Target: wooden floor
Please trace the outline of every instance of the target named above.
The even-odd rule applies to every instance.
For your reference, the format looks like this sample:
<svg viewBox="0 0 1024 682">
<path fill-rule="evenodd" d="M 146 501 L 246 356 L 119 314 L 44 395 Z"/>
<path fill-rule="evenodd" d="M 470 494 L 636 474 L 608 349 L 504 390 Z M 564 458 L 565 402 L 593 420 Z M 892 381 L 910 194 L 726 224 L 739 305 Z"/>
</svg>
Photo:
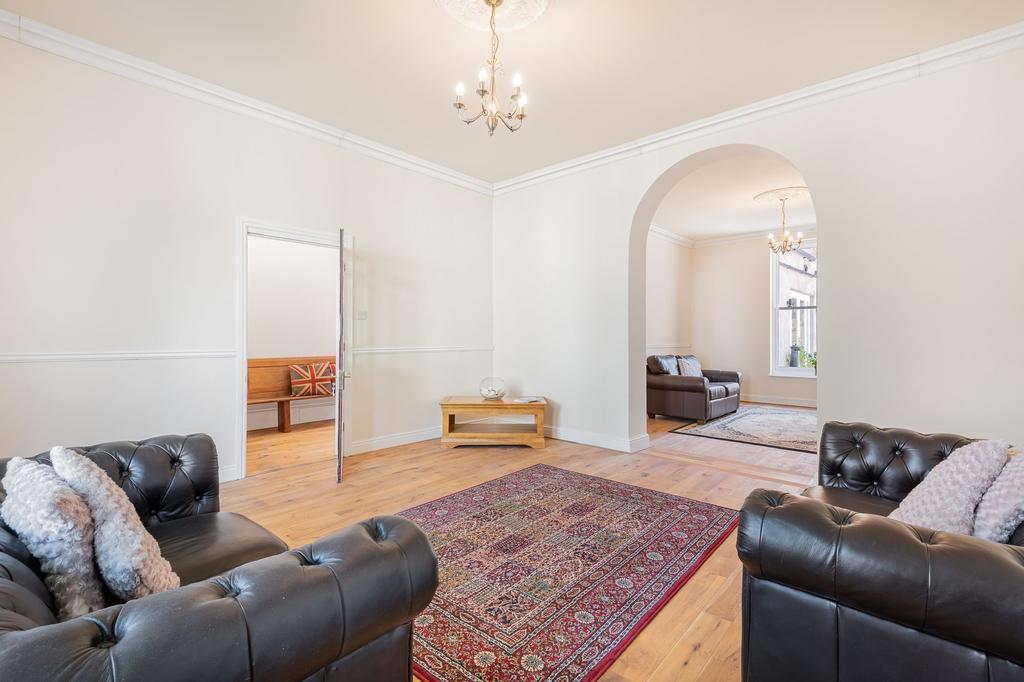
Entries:
<svg viewBox="0 0 1024 682">
<path fill-rule="evenodd" d="M 246 462 L 247 476 L 282 468 L 305 464 L 320 463 L 331 469 L 335 466 L 334 443 L 335 436 L 333 420 L 300 424 L 293 424 L 291 432 L 283 433 L 274 428 L 248 431 L 246 447 L 247 451 Z"/>
<path fill-rule="evenodd" d="M 251 434 L 249 459 L 262 473 L 222 485 L 222 508 L 247 515 L 275 532 L 293 547 L 372 515 L 394 513 L 539 462 L 739 509 L 748 492 L 758 487 L 797 492 L 811 483 L 816 471 L 816 455 L 668 433 L 680 423 L 660 418 L 648 421 L 652 447 L 639 453 L 629 454 L 549 439 L 544 450 L 515 447 L 468 447 L 445 449 L 435 440 L 347 457 L 343 484 L 334 484 L 333 422 L 298 426 L 290 434 Z M 604 675 L 603 681 L 739 680 L 740 666 L 740 597 L 741 567 L 735 551 L 735 532 L 683 587 Z"/>
</svg>

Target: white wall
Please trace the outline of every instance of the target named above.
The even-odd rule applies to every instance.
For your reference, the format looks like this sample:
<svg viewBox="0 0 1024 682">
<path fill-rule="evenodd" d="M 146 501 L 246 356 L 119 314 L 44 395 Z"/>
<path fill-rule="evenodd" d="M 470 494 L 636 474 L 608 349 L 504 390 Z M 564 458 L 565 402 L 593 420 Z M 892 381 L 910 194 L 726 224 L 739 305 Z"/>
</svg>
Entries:
<svg viewBox="0 0 1024 682">
<path fill-rule="evenodd" d="M 0 273 L 0 443 L 4 455 L 31 455 L 58 443 L 73 445 L 175 432 L 208 432 L 217 441 L 224 475 L 238 471 L 240 430 L 238 216 L 325 232 L 344 226 L 356 239 L 356 307 L 369 313 L 357 330 L 350 431 L 355 450 L 429 436 L 438 428 L 437 401 L 444 394 L 471 391 L 492 366 L 491 199 L 485 195 L 279 127 L 59 57 L 10 40 L 0 39 L 0 154 L 0 240 L 5 258 Z"/>
<path fill-rule="evenodd" d="M 335 355 L 337 351 L 336 324 L 338 307 L 339 253 L 337 248 L 282 240 L 250 235 L 247 240 L 247 358 L 254 358 Z M 292 403 L 292 423 L 301 423 L 334 419 L 334 399 L 327 398 Z M 276 404 L 249 406 L 247 428 L 251 430 L 276 427 L 277 421 Z"/>
<path fill-rule="evenodd" d="M 691 304 L 692 296 L 691 249 L 680 241 L 651 230 L 647 244 L 646 328 L 647 354 L 684 354 L 691 352 Z"/>
<path fill-rule="evenodd" d="M 812 378 L 770 376 L 771 296 L 770 276 L 771 260 L 765 238 L 759 237 L 696 244 L 692 251 L 693 271 L 693 349 L 706 368 L 735 369 L 743 372 L 742 399 L 754 401 L 813 406 L 816 398 L 816 380 Z"/>
<path fill-rule="evenodd" d="M 781 153 L 802 172 L 815 200 L 821 269 L 819 331 L 818 419 L 863 420 L 930 431 L 943 430 L 1024 442 L 1018 393 L 1024 371 L 1020 339 L 1024 337 L 1024 270 L 1019 263 L 1024 244 L 1019 198 L 1024 192 L 1024 126 L 1024 51 L 1017 49 L 942 70 L 918 68 L 839 98 L 820 98 L 678 138 L 510 189 L 496 197 L 494 213 L 496 371 L 555 401 L 554 427 L 583 439 L 624 449 L 644 446 L 644 263 L 647 229 L 658 202 L 686 169 L 686 159 L 697 152 L 731 144 L 757 145 Z"/>
</svg>

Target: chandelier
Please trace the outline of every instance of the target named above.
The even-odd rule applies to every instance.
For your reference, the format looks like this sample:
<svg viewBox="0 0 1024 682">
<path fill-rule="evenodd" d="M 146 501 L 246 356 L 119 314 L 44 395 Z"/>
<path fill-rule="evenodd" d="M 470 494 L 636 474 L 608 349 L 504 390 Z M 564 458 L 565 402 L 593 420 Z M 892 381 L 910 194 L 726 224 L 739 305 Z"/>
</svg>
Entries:
<svg viewBox="0 0 1024 682">
<path fill-rule="evenodd" d="M 463 102 L 465 87 L 463 83 L 458 83 L 455 90 L 456 96 L 453 105 L 460 119 L 468 125 L 483 119 L 491 137 L 500 123 L 512 133 L 521 128 L 526 117 L 527 96 L 522 90 L 522 78 L 518 73 L 512 79 L 513 91 L 506 111 L 501 107 L 497 90 L 497 74 L 500 68 L 497 56 L 499 41 L 495 19 L 496 10 L 505 0 L 481 0 L 489 9 L 489 28 L 491 35 L 491 54 L 486 66 L 479 70 L 476 93 L 480 98 L 480 108 L 474 112 L 469 111 L 469 107 Z"/>
<path fill-rule="evenodd" d="M 785 254 L 799 248 L 803 238 L 802 233 L 797 233 L 795 237 L 789 232 L 786 222 L 786 202 L 790 199 L 808 194 L 807 186 L 792 186 L 762 192 L 754 197 L 754 201 L 765 201 L 776 200 L 780 202 L 781 208 L 781 223 L 779 239 L 777 241 L 774 234 L 770 232 L 768 236 L 769 240 L 769 247 L 772 253 L 779 254 Z"/>
</svg>

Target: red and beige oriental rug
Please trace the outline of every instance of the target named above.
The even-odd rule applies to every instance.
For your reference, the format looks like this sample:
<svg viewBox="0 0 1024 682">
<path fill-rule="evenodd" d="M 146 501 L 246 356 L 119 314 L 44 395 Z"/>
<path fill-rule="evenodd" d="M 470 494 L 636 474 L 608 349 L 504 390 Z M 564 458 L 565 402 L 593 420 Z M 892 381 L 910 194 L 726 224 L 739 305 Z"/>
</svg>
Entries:
<svg viewBox="0 0 1024 682">
<path fill-rule="evenodd" d="M 418 676 L 433 682 L 482 681 L 588 681 L 597 679 L 737 525 L 736 510 L 544 465 L 536 465 L 400 513 L 419 525 L 428 535 L 438 557 L 440 584 L 432 603 L 414 622 L 414 665 Z"/>
</svg>

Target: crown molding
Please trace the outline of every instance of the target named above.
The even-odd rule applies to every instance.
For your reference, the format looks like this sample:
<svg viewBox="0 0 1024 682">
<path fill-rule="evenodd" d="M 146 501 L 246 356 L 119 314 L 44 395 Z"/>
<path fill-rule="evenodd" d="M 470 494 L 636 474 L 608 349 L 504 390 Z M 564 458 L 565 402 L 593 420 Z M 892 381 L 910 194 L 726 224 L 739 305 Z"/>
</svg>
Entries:
<svg viewBox="0 0 1024 682">
<path fill-rule="evenodd" d="M 533 171 L 507 180 L 491 183 L 241 94 L 83 39 L 0 8 L 0 36 L 133 80 L 290 130 L 488 196 L 498 196 L 571 174 L 720 132 L 779 114 L 808 107 L 863 91 L 922 76 L 1024 47 L 1024 21 L 992 31 L 715 115 L 613 147 Z"/>
<path fill-rule="evenodd" d="M 706 248 L 723 245 L 757 240 L 767 242 L 766 235 L 771 230 L 760 230 L 757 231 L 704 239 L 694 240 L 693 247 L 697 249 Z M 808 225 L 803 225 L 787 226 L 791 233 L 795 231 L 803 233 L 803 237 L 808 240 L 817 239 L 815 224 Z"/>
<path fill-rule="evenodd" d="M 654 235 L 674 244 L 677 244 L 683 248 L 688 249 L 693 247 L 693 240 L 687 237 L 680 235 L 668 228 L 651 223 L 650 230 L 651 235 Z"/>
<path fill-rule="evenodd" d="M 497 196 L 624 159 L 645 154 L 671 145 L 721 132 L 762 119 L 811 106 L 889 84 L 922 76 L 1024 47 L 1024 21 L 1009 26 L 916 54 L 911 56 L 757 102 L 597 152 L 553 165 L 493 184 L 494 192 Z"/>
<path fill-rule="evenodd" d="M 19 16 L 6 10 L 0 9 L 0 37 L 2 37 L 17 41 L 19 33 Z"/>
<path fill-rule="evenodd" d="M 694 244 L 694 240 L 684 236 L 677 234 L 666 228 L 651 223 L 650 229 L 650 233 L 655 235 L 661 238 L 679 245 L 685 248 L 692 248 Z"/>
<path fill-rule="evenodd" d="M 267 123 L 409 170 L 459 186 L 488 196 L 492 195 L 493 187 L 490 183 L 284 109 L 95 43 L 7 11 L 0 10 L 0 36 L 95 68 Z"/>
</svg>

